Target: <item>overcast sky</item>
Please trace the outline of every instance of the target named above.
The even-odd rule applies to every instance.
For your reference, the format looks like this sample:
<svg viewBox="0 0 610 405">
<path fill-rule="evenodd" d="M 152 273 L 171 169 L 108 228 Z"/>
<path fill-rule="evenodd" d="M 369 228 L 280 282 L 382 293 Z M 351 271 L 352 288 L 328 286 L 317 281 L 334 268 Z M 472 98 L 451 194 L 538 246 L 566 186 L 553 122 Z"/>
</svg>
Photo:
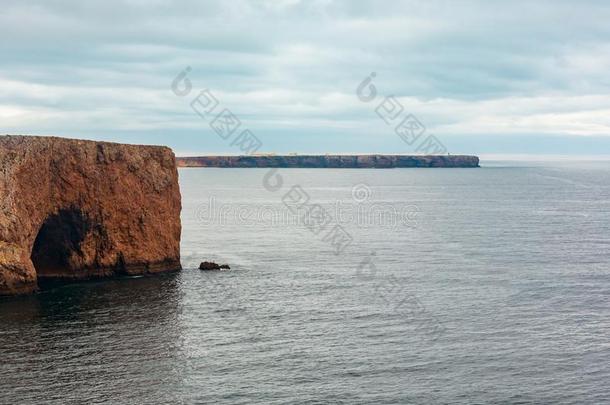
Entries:
<svg viewBox="0 0 610 405">
<path fill-rule="evenodd" d="M 238 152 L 228 141 L 220 138 L 188 105 L 202 88 L 208 90 L 263 142 L 262 152 L 360 152 L 413 153 L 414 145 L 405 144 L 375 112 L 377 105 L 392 94 L 414 116 L 453 153 L 610 154 L 610 1 L 336 1 L 330 0 L 134 1 L 3 1 L 0 10 L 0 132 L 14 134 L 47 134 L 135 143 L 167 144 L 179 154 Z M 169 89 L 173 79 L 189 65 L 193 91 L 186 97 L 178 97 Z M 376 73 L 373 83 L 379 93 L 376 99 L 366 104 L 356 96 L 356 87 L 372 72 Z"/>
</svg>

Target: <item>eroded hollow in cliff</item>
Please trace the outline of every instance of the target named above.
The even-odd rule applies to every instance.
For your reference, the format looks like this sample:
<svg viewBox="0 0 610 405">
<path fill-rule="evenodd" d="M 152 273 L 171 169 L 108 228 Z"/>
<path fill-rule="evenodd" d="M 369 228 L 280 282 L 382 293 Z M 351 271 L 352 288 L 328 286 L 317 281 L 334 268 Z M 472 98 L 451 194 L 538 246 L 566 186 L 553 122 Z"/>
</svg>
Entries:
<svg viewBox="0 0 610 405">
<path fill-rule="evenodd" d="M 81 245 L 90 228 L 89 222 L 84 214 L 79 209 L 64 209 L 48 217 L 41 226 L 32 248 L 31 258 L 39 279 L 68 278 L 78 277 L 75 273 L 75 265 L 82 256 Z"/>
</svg>

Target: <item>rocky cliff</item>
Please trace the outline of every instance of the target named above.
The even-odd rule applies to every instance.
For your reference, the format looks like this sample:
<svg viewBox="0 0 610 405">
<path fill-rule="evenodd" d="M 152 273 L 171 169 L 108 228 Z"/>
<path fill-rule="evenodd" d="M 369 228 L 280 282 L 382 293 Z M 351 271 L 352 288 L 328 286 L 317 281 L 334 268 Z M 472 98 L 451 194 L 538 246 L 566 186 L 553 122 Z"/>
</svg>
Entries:
<svg viewBox="0 0 610 405">
<path fill-rule="evenodd" d="M 188 157 L 177 157 L 177 163 L 179 167 L 214 167 L 237 168 L 270 168 L 274 167 L 281 168 L 391 168 L 424 167 L 466 168 L 479 167 L 479 158 L 475 156 L 457 155 L 431 155 L 427 156 L 415 155 L 257 155 L 253 156 L 210 156 Z"/>
<path fill-rule="evenodd" d="M 27 293 L 37 290 L 37 280 L 59 278 L 75 279 L 153 273 L 180 269 L 179 245 L 181 229 L 180 219 L 181 201 L 174 153 L 167 147 L 129 145 L 48 137 L 18 136 L 0 136 L 0 295 Z"/>
</svg>

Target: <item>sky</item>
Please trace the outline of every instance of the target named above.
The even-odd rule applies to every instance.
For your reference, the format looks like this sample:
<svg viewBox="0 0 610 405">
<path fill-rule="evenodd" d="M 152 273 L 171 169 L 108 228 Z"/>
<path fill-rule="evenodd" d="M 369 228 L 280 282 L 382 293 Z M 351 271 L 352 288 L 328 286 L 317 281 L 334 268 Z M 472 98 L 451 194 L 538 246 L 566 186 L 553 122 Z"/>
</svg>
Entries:
<svg viewBox="0 0 610 405">
<path fill-rule="evenodd" d="M 0 133 L 50 135 L 121 142 L 169 145 L 179 155 L 241 153 L 235 139 L 246 129 L 260 141 L 260 153 L 420 153 L 419 141 L 433 137 L 451 154 L 507 155 L 610 155 L 610 1 L 409 1 L 273 0 L 191 1 L 136 0 L 74 1 L 4 1 L 0 10 Z M 226 139 L 215 132 L 210 122 L 226 107 L 242 124 Z M 197 115 L 190 104 L 205 89 L 219 102 L 208 118 Z M 414 117 L 420 125 L 418 142 L 407 142 L 394 131 L 406 116 Z M 178 96 L 171 84 L 186 67 L 191 92 Z M 374 79 L 358 92 L 359 85 L 373 73 Z M 369 101 L 370 85 L 375 89 L 375 97 Z M 184 79 L 177 88 L 186 90 Z"/>
</svg>

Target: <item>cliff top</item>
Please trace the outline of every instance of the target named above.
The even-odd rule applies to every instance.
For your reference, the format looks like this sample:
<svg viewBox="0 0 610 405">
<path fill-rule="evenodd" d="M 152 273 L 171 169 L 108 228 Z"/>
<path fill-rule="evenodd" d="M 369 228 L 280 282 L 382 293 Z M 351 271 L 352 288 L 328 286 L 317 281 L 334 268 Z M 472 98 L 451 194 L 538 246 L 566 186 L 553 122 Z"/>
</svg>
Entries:
<svg viewBox="0 0 610 405">
<path fill-rule="evenodd" d="M 35 135 L 13 134 L 0 135 L 0 143 L 5 144 L 9 143 L 14 145 L 24 143 L 46 143 L 67 142 L 84 145 L 86 144 L 117 145 L 132 147 L 136 147 L 157 148 L 165 150 L 172 150 L 169 147 L 160 145 L 136 144 L 91 140 L 76 138 L 70 138 L 51 135 Z"/>
</svg>

